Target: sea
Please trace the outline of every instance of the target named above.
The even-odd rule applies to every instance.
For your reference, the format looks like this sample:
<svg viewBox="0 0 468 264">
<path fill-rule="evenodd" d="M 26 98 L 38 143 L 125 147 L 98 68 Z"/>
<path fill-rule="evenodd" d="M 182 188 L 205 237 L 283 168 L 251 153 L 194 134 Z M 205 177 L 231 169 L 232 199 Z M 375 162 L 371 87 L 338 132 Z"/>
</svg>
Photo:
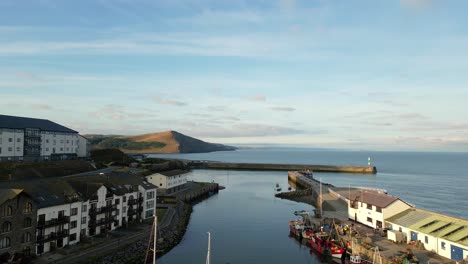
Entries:
<svg viewBox="0 0 468 264">
<path fill-rule="evenodd" d="M 227 188 L 216 195 L 194 206 L 194 210 L 184 238 L 180 244 L 160 259 L 159 263 L 202 263 L 206 259 L 207 232 L 211 232 L 211 258 L 213 263 L 320 263 L 320 257 L 311 252 L 307 247 L 289 235 L 287 221 L 294 218 L 293 211 L 305 209 L 312 210 L 311 206 L 286 200 L 282 200 L 274 197 L 276 183 L 286 190 L 289 186 L 286 172 L 210 170 L 194 170 L 189 175 L 189 180 L 217 182 Z M 267 147 L 255 147 L 223 152 L 187 154 L 151 154 L 155 157 L 194 160 L 203 160 L 233 162 L 338 165 L 366 165 L 370 156 L 371 164 L 378 169 L 377 175 L 332 173 L 314 173 L 314 177 L 336 186 L 347 187 L 367 187 L 383 189 L 417 207 L 461 218 L 468 219 L 468 153 L 350 151 L 317 149 Z"/>
</svg>

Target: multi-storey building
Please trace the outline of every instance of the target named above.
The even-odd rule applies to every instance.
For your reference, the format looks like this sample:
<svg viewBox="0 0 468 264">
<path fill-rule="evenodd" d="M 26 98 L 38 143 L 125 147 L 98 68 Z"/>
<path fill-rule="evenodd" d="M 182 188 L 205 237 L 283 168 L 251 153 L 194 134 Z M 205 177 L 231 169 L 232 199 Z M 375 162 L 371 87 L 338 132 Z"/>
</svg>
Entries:
<svg viewBox="0 0 468 264">
<path fill-rule="evenodd" d="M 21 189 L 0 189 L 0 263 L 4 263 L 15 258 L 23 256 L 28 256 L 32 253 L 34 253 L 35 243 L 36 218 L 37 212 L 37 205 L 30 195 L 29 195 Z"/>
<path fill-rule="evenodd" d="M 79 135 L 78 132 L 48 120 L 4 115 L 0 115 L 0 161 L 9 160 L 30 160 L 34 161 L 45 160 L 57 160 L 88 156 L 89 149 L 86 138 Z"/>
<path fill-rule="evenodd" d="M 178 169 L 174 170 L 156 173 L 148 176 L 146 176 L 146 180 L 161 189 L 167 194 L 170 194 L 184 189 L 187 182 L 187 171 Z"/>
<path fill-rule="evenodd" d="M 129 222 L 139 221 L 153 217 L 156 211 L 156 187 L 137 176 L 127 174 L 109 173 L 110 174 L 81 177 L 76 177 L 69 179 L 34 180 L 26 182 L 10 182 L 5 184 L 11 187 L 23 187 L 25 193 L 29 194 L 32 199 L 37 202 L 37 212 L 31 216 L 38 224 L 34 222 L 33 237 L 36 241 L 36 247 L 31 247 L 32 251 L 38 255 L 60 248 L 78 243 L 85 237 L 97 235 L 111 231 L 121 227 L 126 227 Z"/>
</svg>

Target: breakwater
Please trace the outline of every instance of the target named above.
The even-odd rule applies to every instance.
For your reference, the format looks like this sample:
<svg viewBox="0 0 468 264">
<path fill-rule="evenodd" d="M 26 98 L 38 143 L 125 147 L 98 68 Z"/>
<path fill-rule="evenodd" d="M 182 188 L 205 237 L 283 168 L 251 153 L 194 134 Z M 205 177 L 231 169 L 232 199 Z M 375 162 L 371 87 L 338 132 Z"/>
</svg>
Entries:
<svg viewBox="0 0 468 264">
<path fill-rule="evenodd" d="M 323 165 L 312 165 L 290 164 L 275 164 L 253 163 L 237 163 L 221 162 L 199 161 L 192 161 L 187 164 L 192 168 L 199 169 L 208 169 L 231 170 L 241 170 L 274 171 L 307 171 L 322 172 L 345 173 L 368 174 L 377 174 L 377 168 L 373 166 L 345 166 Z"/>
</svg>

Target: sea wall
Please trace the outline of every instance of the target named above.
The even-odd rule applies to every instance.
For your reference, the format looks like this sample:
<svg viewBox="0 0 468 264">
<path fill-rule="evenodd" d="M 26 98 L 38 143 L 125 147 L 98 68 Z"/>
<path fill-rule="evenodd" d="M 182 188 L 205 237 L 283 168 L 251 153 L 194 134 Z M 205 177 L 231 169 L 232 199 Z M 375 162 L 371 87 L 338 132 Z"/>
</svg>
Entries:
<svg viewBox="0 0 468 264">
<path fill-rule="evenodd" d="M 289 164 L 273 164 L 251 163 L 238 163 L 216 162 L 192 162 L 191 165 L 195 168 L 215 169 L 230 170 L 250 170 L 273 171 L 306 171 L 308 170 L 316 172 L 324 172 L 345 173 L 368 174 L 377 174 L 377 168 L 372 166 L 344 166 L 322 165 L 311 165 Z"/>
</svg>

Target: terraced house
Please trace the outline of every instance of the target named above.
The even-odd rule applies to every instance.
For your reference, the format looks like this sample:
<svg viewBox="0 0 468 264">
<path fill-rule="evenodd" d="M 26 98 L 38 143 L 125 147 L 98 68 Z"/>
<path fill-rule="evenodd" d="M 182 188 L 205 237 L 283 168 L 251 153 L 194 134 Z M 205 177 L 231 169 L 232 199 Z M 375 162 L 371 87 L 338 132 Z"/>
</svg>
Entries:
<svg viewBox="0 0 468 264">
<path fill-rule="evenodd" d="M 89 147 L 87 139 L 82 136 L 76 131 L 48 120 L 14 116 L 0 115 L 0 161 L 21 160 L 33 161 L 70 159 L 78 157 L 82 158 L 89 156 Z"/>
<path fill-rule="evenodd" d="M 37 206 L 32 197 L 21 189 L 0 189 L 0 264 L 11 260 L 26 257 L 34 253 L 35 245 L 36 217 L 37 213 Z"/>
</svg>

